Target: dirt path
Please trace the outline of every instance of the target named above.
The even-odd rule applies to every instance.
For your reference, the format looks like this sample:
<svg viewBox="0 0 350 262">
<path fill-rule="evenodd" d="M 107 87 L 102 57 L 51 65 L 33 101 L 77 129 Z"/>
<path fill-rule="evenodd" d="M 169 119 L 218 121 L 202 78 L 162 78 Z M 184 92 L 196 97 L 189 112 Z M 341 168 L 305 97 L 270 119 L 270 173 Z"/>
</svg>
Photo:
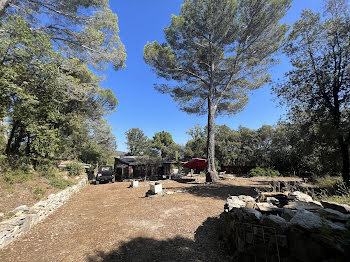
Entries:
<svg viewBox="0 0 350 262">
<path fill-rule="evenodd" d="M 225 261 L 215 234 L 216 218 L 223 210 L 224 200 L 228 194 L 254 194 L 254 184 L 231 182 L 220 183 L 216 185 L 198 185 L 173 182 L 167 182 L 162 187 L 170 191 L 181 190 L 185 192 L 171 194 L 160 197 L 144 197 L 148 188 L 147 184 L 142 183 L 140 188 L 134 189 L 127 188 L 129 183 L 104 184 L 96 186 L 90 184 L 42 223 L 34 227 L 30 232 L 0 251 L 0 261 L 30 261 L 34 262 L 45 261 L 186 261 Z"/>
</svg>

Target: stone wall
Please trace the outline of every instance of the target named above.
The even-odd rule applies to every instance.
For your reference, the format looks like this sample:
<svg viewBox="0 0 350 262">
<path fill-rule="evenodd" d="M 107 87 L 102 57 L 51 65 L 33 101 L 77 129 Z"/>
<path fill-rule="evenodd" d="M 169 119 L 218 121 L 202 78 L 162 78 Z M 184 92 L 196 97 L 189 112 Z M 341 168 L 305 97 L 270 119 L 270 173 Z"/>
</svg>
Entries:
<svg viewBox="0 0 350 262">
<path fill-rule="evenodd" d="M 225 203 L 225 212 L 220 215 L 220 235 L 232 257 L 232 261 L 294 261 L 298 262 L 321 261 L 349 261 L 350 253 L 350 206 L 326 202 L 313 201 L 309 196 L 296 191 L 295 194 L 280 194 L 284 207 L 280 205 L 277 197 L 263 197 L 263 202 L 259 202 L 261 197 L 255 199 L 248 196 L 230 196 Z"/>
<path fill-rule="evenodd" d="M 23 234 L 27 232 L 35 225 L 42 221 L 48 216 L 65 203 L 67 202 L 72 195 L 80 191 L 87 183 L 87 177 L 83 177 L 77 184 L 59 192 L 58 193 L 49 195 L 46 199 L 41 201 L 37 203 L 32 207 L 28 207 L 24 205 L 18 207 L 12 211 L 13 217 L 0 223 L 0 248 L 4 247 L 16 239 Z"/>
</svg>

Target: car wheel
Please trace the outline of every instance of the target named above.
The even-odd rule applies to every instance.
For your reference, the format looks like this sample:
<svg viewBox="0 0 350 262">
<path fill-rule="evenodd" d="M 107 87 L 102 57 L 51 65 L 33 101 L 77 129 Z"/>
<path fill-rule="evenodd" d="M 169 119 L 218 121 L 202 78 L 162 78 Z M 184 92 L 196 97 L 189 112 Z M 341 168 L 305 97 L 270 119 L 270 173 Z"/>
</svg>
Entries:
<svg viewBox="0 0 350 262">
<path fill-rule="evenodd" d="M 95 184 L 98 185 L 99 183 L 99 181 L 95 181 Z"/>
</svg>

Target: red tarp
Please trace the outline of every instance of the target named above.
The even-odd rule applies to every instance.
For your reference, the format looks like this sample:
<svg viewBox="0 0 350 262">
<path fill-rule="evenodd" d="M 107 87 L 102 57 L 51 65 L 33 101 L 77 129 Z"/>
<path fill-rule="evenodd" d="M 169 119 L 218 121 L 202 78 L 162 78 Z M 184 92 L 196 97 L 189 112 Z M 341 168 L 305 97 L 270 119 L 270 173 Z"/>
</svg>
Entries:
<svg viewBox="0 0 350 262">
<path fill-rule="evenodd" d="M 194 158 L 189 161 L 185 163 L 184 162 L 184 167 L 191 169 L 203 170 L 205 169 L 207 164 L 207 160 L 206 159 Z"/>
</svg>

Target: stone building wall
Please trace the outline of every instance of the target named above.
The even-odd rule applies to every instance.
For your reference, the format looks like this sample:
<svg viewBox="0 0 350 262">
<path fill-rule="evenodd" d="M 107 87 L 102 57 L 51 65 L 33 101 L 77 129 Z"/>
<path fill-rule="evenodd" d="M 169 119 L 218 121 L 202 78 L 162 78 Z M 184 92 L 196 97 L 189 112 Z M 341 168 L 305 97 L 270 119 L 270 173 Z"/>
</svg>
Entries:
<svg viewBox="0 0 350 262">
<path fill-rule="evenodd" d="M 68 201 L 71 196 L 76 193 L 80 191 L 87 183 L 88 179 L 84 175 L 84 178 L 77 183 L 77 184 L 59 192 L 58 193 L 49 195 L 46 199 L 41 201 L 37 203 L 31 207 L 24 206 L 20 206 L 15 209 L 11 212 L 14 216 L 10 219 L 0 222 L 0 248 L 4 247 L 16 239 L 23 234 L 27 232 L 35 225 L 39 223 L 61 206 Z"/>
</svg>

